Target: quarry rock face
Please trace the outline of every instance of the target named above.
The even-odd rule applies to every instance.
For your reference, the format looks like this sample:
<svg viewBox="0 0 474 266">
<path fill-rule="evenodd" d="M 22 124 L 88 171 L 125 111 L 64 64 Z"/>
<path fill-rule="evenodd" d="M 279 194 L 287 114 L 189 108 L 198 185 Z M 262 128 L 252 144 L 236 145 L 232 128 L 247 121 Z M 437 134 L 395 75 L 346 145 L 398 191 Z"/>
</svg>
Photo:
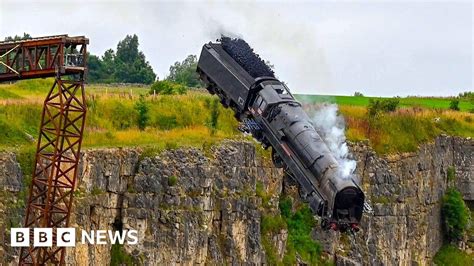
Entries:
<svg viewBox="0 0 474 266">
<path fill-rule="evenodd" d="M 358 162 L 357 171 L 361 179 L 361 184 L 373 209 L 373 215 L 365 214 L 362 223 L 362 232 L 356 235 L 355 239 L 348 239 L 334 235 L 333 241 L 339 240 L 338 248 L 344 252 L 335 252 L 336 262 L 340 261 L 342 266 L 348 264 L 346 258 L 358 263 L 394 265 L 427 265 L 434 256 L 443 243 L 443 238 L 441 216 L 441 200 L 448 185 L 455 185 L 462 192 L 464 199 L 468 202 L 472 200 L 474 180 L 473 158 L 474 142 L 469 139 L 442 136 L 437 138 L 434 144 L 423 145 L 417 153 L 394 155 L 381 158 L 374 153 L 367 145 L 360 143 L 352 145 L 352 151 Z M 448 180 L 447 173 L 449 167 L 456 169 L 456 175 L 454 180 Z M 331 241 L 330 237 L 321 241 Z"/>
<path fill-rule="evenodd" d="M 282 191 L 294 191 L 283 187 L 283 172 L 258 156 L 253 143 L 246 142 L 228 141 L 207 151 L 195 149 L 181 149 L 165 151 L 156 156 L 144 156 L 138 149 L 111 149 L 89 150 L 83 153 L 71 222 L 71 226 L 86 230 L 138 230 L 138 245 L 125 245 L 113 248 L 109 245 L 83 245 L 78 243 L 76 247 L 67 249 L 66 263 L 81 265 L 107 265 L 119 253 L 138 263 L 147 265 L 242 264 L 252 265 L 266 263 L 266 257 L 262 242 L 260 227 L 262 215 L 269 212 L 278 213 L 278 199 Z M 361 231 L 354 237 L 333 232 L 323 232 L 315 227 L 312 236 L 321 243 L 325 252 L 339 265 L 409 265 L 413 264 L 428 265 L 442 244 L 441 198 L 449 184 L 457 186 L 468 203 L 474 200 L 473 153 L 474 142 L 469 139 L 441 136 L 434 143 L 424 145 L 415 153 L 380 157 L 364 142 L 349 145 L 358 164 L 357 168 L 361 185 L 373 209 L 373 214 L 364 214 Z M 24 208 L 19 197 L 25 189 L 22 183 L 24 179 L 13 153 L 0 153 L 0 214 L 1 245 L 0 250 L 0 262 L 5 264 L 17 262 L 18 249 L 9 247 L 9 227 L 20 224 Z M 283 231 L 271 238 L 276 250 L 283 251 L 289 232 Z M 258 181 L 266 191 L 272 194 L 269 205 L 264 206 L 256 188 Z M 447 180 L 448 167 L 454 167 L 456 176 L 453 180 Z"/>
<path fill-rule="evenodd" d="M 73 225 L 87 230 L 96 229 L 138 229 L 139 245 L 124 245 L 123 250 L 136 261 L 148 265 L 171 265 L 184 264 L 189 265 L 209 263 L 214 265 L 231 264 L 262 264 L 265 260 L 265 255 L 260 242 L 261 199 L 255 195 L 256 180 L 265 180 L 280 179 L 282 172 L 256 159 L 255 148 L 251 143 L 239 142 L 229 142 L 221 146 L 213 148 L 209 157 L 202 151 L 194 149 L 182 149 L 166 151 L 155 157 L 141 158 L 136 150 L 97 150 L 85 152 L 82 160 L 79 193 L 85 195 L 76 197 Z M 82 245 L 68 251 L 67 262 L 72 263 L 95 265 L 104 265 L 111 261 L 110 245 L 98 246 Z"/>
<path fill-rule="evenodd" d="M 0 153 L 0 188 L 6 191 L 13 192 L 17 192 L 21 190 L 22 184 L 22 174 L 20 166 L 16 159 L 15 154 L 11 153 Z"/>
<path fill-rule="evenodd" d="M 0 233 L 0 265 L 4 263 L 9 262 L 15 259 L 15 254 L 19 252 L 6 244 L 10 242 L 9 228 L 13 227 L 19 227 L 20 223 L 22 222 L 24 209 L 20 198 L 19 197 L 19 193 L 23 186 L 22 182 L 23 178 L 19 163 L 17 162 L 15 154 L 7 152 L 5 153 L 0 153 Z"/>
</svg>

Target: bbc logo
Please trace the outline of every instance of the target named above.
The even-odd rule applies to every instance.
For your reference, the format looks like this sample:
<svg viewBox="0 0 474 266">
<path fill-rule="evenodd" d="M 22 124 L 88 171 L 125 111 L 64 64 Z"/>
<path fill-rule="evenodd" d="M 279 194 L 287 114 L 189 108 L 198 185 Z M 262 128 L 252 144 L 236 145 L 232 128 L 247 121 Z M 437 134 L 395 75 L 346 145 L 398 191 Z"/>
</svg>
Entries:
<svg viewBox="0 0 474 266">
<path fill-rule="evenodd" d="M 11 228 L 11 240 L 10 242 L 12 247 L 28 247 L 32 244 L 36 247 L 53 247 L 53 228 L 33 228 L 33 243 L 30 243 L 30 228 Z M 74 247 L 76 240 L 76 232 L 75 228 L 56 228 L 56 241 L 55 246 L 60 247 Z"/>
<path fill-rule="evenodd" d="M 52 247 L 53 245 L 59 247 L 74 247 L 76 244 L 76 228 L 57 228 L 53 233 L 53 228 L 11 228 L 11 247 L 27 247 L 31 246 L 38 247 Z M 130 245 L 134 245 L 138 244 L 138 230 L 123 230 L 119 231 L 111 230 L 93 230 L 89 231 L 83 230 L 79 230 L 80 243 L 85 244 L 101 245 L 112 244 L 122 244 L 126 243 Z M 33 240 L 31 244 L 31 235 Z"/>
</svg>

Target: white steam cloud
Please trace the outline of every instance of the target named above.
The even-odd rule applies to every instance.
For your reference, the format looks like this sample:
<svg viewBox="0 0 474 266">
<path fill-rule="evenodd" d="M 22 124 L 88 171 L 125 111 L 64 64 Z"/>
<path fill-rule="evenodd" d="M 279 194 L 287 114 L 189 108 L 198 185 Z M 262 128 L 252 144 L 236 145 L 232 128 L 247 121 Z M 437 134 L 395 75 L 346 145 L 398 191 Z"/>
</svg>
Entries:
<svg viewBox="0 0 474 266">
<path fill-rule="evenodd" d="M 340 177 L 345 178 L 349 178 L 353 176 L 353 173 L 356 167 L 356 161 L 351 158 L 348 147 L 346 143 L 345 130 L 345 122 L 343 117 L 338 114 L 338 106 L 335 104 L 319 104 L 311 117 L 313 124 L 320 135 L 339 164 Z"/>
</svg>

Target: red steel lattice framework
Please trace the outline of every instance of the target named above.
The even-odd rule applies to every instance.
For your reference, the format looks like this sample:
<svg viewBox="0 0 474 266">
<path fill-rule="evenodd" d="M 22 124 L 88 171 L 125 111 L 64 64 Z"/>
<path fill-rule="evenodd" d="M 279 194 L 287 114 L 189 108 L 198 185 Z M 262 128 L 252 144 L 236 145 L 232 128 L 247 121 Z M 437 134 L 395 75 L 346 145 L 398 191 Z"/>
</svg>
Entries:
<svg viewBox="0 0 474 266">
<path fill-rule="evenodd" d="M 86 69 L 86 63 L 88 38 L 82 37 L 69 37 L 65 35 L 47 37 L 9 42 L 0 42 L 0 81 L 45 77 L 55 76 L 55 81 L 44 102 L 41 120 L 40 132 L 37 147 L 35 168 L 29 193 L 25 218 L 25 227 L 45 227 L 52 228 L 55 235 L 55 228 L 68 227 L 77 173 L 81 146 L 84 129 L 86 110 L 84 84 L 84 76 Z M 65 254 L 65 247 L 56 247 L 53 237 L 53 247 L 25 247 L 20 250 L 19 265 L 64 264 Z M 34 242 L 31 234 L 30 243 Z"/>
</svg>

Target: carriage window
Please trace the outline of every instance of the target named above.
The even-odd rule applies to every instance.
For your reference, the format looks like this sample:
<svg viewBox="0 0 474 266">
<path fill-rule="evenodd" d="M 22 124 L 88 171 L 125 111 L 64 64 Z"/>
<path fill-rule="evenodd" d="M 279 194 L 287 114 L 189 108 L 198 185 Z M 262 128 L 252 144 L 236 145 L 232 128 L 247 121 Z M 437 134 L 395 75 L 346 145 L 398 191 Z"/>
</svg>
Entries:
<svg viewBox="0 0 474 266">
<path fill-rule="evenodd" d="M 261 106 L 260 104 L 260 109 L 263 110 L 265 110 L 265 108 L 267 105 L 266 101 L 262 101 Z"/>
</svg>

